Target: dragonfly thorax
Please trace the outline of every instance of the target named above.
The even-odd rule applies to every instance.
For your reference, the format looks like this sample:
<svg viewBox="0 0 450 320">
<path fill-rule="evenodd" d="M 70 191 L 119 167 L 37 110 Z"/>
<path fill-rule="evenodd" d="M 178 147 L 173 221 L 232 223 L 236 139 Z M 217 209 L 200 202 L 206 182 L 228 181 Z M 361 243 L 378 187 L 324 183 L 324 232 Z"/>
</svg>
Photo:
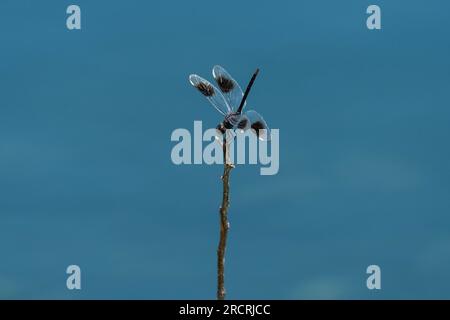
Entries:
<svg viewBox="0 0 450 320">
<path fill-rule="evenodd" d="M 241 117 L 241 115 L 237 113 L 234 112 L 226 115 L 224 121 L 224 125 L 226 129 L 232 129 L 239 121 Z"/>
<path fill-rule="evenodd" d="M 237 113 L 230 113 L 226 115 L 224 121 L 217 126 L 217 130 L 218 130 L 223 134 L 228 129 L 233 129 L 239 121 L 239 120 L 241 117 L 241 115 Z"/>
<path fill-rule="evenodd" d="M 241 118 L 241 115 L 237 113 L 233 112 L 234 113 L 227 114 L 223 122 L 225 128 L 228 129 L 232 129 L 237 125 Z"/>
</svg>

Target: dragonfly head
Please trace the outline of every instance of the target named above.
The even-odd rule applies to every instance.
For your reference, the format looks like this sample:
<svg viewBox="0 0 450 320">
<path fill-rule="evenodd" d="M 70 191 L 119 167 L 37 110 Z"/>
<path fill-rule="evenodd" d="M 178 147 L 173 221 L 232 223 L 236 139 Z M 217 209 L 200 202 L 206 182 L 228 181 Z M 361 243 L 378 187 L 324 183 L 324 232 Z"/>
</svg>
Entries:
<svg viewBox="0 0 450 320">
<path fill-rule="evenodd" d="M 223 122 L 219 124 L 218 124 L 216 128 L 216 130 L 218 130 L 222 135 L 225 134 L 226 130 L 226 128 Z"/>
</svg>

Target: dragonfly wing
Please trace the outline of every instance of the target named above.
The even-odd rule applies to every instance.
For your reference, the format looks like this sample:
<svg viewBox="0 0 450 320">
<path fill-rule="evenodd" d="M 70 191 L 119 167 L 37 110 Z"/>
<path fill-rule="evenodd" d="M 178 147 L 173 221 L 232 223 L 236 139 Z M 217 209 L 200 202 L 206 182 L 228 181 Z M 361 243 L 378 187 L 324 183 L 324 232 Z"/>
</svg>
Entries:
<svg viewBox="0 0 450 320">
<path fill-rule="evenodd" d="M 269 126 L 268 128 L 267 124 L 263 118 L 260 114 L 253 110 L 250 110 L 245 113 L 244 118 L 248 119 L 248 123 L 245 123 L 245 128 L 250 128 L 257 136 L 260 140 L 262 140 L 269 141 L 271 136 Z"/>
<path fill-rule="evenodd" d="M 245 115 L 240 115 L 233 124 L 234 129 L 245 131 L 249 129 L 250 129 L 251 125 L 249 118 L 244 114 Z"/>
<path fill-rule="evenodd" d="M 189 77 L 189 80 L 192 85 L 207 98 L 210 103 L 221 113 L 225 115 L 231 112 L 231 109 L 225 98 L 219 89 L 218 89 L 208 81 L 201 77 L 195 74 L 191 74 Z"/>
<path fill-rule="evenodd" d="M 213 76 L 218 86 L 229 105 L 233 111 L 236 111 L 240 104 L 243 97 L 243 91 L 239 85 L 223 67 L 216 65 L 212 69 Z"/>
</svg>

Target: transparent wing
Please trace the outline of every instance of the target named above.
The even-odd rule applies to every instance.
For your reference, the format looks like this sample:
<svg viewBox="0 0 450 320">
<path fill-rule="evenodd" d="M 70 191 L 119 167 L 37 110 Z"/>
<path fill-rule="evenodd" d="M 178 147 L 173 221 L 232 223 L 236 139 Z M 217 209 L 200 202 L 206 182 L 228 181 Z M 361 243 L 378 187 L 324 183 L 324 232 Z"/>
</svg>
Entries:
<svg viewBox="0 0 450 320">
<path fill-rule="evenodd" d="M 231 112 L 231 108 L 227 102 L 219 89 L 218 89 L 208 81 L 199 76 L 195 74 L 190 74 L 189 79 L 190 83 L 207 98 L 210 103 L 221 113 L 225 115 Z"/>
<path fill-rule="evenodd" d="M 243 97 L 243 91 L 239 85 L 223 67 L 216 65 L 212 69 L 213 76 L 219 88 L 233 111 L 236 111 L 240 104 Z"/>
<path fill-rule="evenodd" d="M 241 124 L 245 129 L 242 130 L 252 129 L 259 139 L 262 140 L 269 141 L 270 139 L 270 130 L 262 116 L 255 111 L 253 110 L 248 110 L 244 115 L 241 121 L 248 120 L 248 122 L 246 123 L 241 123 Z M 239 128 L 239 123 L 238 126 Z"/>
<path fill-rule="evenodd" d="M 232 114 L 226 116 L 226 121 L 228 121 L 232 128 L 231 129 L 244 131 L 250 128 L 250 122 L 248 118 L 245 115 L 232 113 Z"/>
<path fill-rule="evenodd" d="M 246 130 L 250 129 L 251 125 L 249 118 L 244 114 L 245 115 L 241 115 L 238 120 L 234 125 L 234 129 L 237 129 L 242 131 L 246 131 Z"/>
</svg>

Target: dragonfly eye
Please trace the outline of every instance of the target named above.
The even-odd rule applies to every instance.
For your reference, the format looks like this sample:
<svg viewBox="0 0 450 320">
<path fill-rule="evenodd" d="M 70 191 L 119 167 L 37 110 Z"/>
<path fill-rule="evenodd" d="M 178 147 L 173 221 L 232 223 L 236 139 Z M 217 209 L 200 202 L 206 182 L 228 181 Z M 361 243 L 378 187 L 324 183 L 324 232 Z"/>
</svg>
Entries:
<svg viewBox="0 0 450 320">
<path fill-rule="evenodd" d="M 221 91 L 225 93 L 227 93 L 234 89 L 234 84 L 232 80 L 223 76 L 220 76 L 216 78 L 217 84 L 218 84 Z"/>
<path fill-rule="evenodd" d="M 216 130 L 217 130 L 222 134 L 224 134 L 226 130 L 223 124 L 222 123 L 218 125 L 217 124 Z"/>
<path fill-rule="evenodd" d="M 208 97 L 213 96 L 215 92 L 214 93 L 214 88 L 209 84 L 200 82 L 200 83 L 197 84 L 196 87 L 203 95 Z"/>
</svg>

